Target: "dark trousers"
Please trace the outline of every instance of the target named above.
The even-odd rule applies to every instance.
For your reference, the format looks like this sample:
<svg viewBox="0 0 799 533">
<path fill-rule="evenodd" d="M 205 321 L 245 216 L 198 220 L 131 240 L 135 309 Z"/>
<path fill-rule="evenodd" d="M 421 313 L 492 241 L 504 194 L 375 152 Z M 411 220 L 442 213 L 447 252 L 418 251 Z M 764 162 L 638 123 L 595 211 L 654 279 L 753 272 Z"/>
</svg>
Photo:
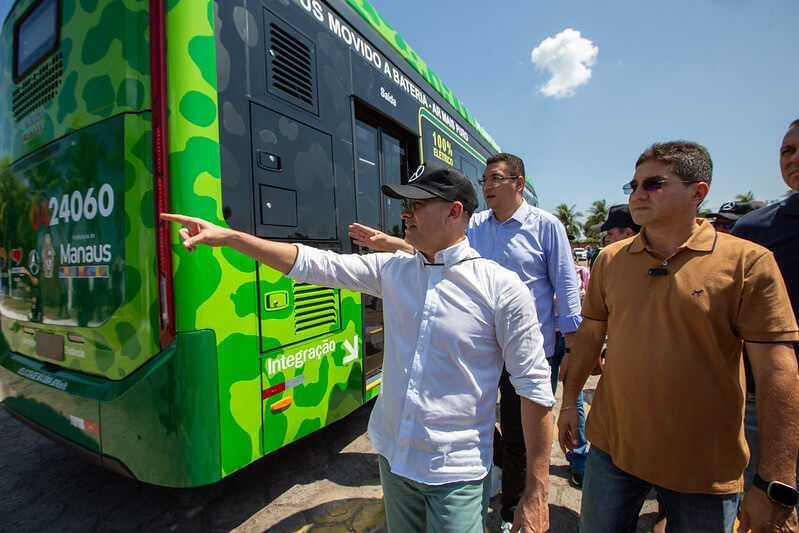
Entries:
<svg viewBox="0 0 799 533">
<path fill-rule="evenodd" d="M 526 471 L 526 452 L 521 421 L 521 401 L 509 379 L 508 371 L 504 367 L 499 382 L 500 395 L 500 415 L 501 437 L 495 430 L 494 453 L 494 463 L 502 468 L 502 486 L 500 515 L 503 521 L 512 522 L 514 510 L 520 499 L 525 487 Z"/>
</svg>

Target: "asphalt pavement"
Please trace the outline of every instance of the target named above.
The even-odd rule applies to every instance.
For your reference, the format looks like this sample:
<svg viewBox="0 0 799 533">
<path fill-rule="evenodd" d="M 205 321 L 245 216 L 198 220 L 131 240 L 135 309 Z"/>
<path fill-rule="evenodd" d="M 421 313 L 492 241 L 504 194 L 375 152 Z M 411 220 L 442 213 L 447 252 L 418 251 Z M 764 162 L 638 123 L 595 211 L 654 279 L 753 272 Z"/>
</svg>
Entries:
<svg viewBox="0 0 799 533">
<path fill-rule="evenodd" d="M 146 485 L 104 470 L 74 455 L 10 417 L 4 409 L 0 409 L 0 531 L 29 531 L 56 530 L 68 532 L 115 531 L 305 532 L 386 532 L 376 455 L 370 445 L 366 430 L 371 403 L 344 419 L 266 457 L 213 485 L 192 489 L 172 489 Z M 568 482 L 568 465 L 553 436 L 552 459 L 550 469 L 550 519 L 552 532 L 576 532 L 581 493 Z M 655 497 L 651 494 L 644 505 L 638 531 L 651 531 L 656 509 Z M 498 496 L 492 498 L 487 531 L 499 531 Z M 590 402 L 596 381 L 594 376 L 587 385 L 586 399 Z"/>
</svg>

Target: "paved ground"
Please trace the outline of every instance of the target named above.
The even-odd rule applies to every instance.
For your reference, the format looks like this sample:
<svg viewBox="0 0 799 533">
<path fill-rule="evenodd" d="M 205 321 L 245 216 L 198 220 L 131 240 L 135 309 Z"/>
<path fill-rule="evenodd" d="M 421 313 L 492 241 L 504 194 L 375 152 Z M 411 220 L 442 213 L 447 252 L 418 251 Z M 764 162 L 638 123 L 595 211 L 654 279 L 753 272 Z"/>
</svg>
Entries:
<svg viewBox="0 0 799 533">
<path fill-rule="evenodd" d="M 195 489 L 169 489 L 145 485 L 102 470 L 71 454 L 10 417 L 0 408 L 0 530 L 33 531 L 57 529 L 63 531 L 203 531 L 278 532 L 311 531 L 317 532 L 386 531 L 376 459 L 365 433 L 371 403 L 345 419 L 267 457 L 214 485 Z M 553 438 L 553 454 L 550 472 L 550 498 L 551 532 L 575 532 L 581 493 L 567 483 L 568 465 Z M 638 531 L 651 531 L 656 505 L 652 498 L 645 505 Z M 493 498 L 488 531 L 498 531 L 498 498 Z M 591 378 L 587 395 L 589 400 L 597 378 Z"/>
</svg>

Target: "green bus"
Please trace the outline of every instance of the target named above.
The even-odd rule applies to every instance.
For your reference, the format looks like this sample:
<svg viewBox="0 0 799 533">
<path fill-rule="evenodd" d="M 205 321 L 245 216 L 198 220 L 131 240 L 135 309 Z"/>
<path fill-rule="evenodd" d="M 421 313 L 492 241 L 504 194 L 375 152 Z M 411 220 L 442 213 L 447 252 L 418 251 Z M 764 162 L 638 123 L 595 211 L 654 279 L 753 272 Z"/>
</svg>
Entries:
<svg viewBox="0 0 799 533">
<path fill-rule="evenodd" d="M 265 238 L 303 243 L 347 253 L 362 253 L 347 236 L 347 225 L 353 220 L 401 235 L 400 203 L 378 194 L 382 183 L 401 183 L 419 163 L 434 159 L 462 169 L 476 181 L 487 157 L 499 148 L 464 106 L 365 0 L 16 0 L 3 24 L 0 51 L 0 374 L 5 408 L 18 419 L 106 468 L 151 484 L 184 488 L 212 483 L 269 453 L 343 417 L 379 394 L 383 350 L 381 301 L 357 293 L 297 283 L 229 249 L 204 248 L 187 255 L 170 225 L 158 223 L 159 212 L 174 211 L 201 217 Z"/>
</svg>

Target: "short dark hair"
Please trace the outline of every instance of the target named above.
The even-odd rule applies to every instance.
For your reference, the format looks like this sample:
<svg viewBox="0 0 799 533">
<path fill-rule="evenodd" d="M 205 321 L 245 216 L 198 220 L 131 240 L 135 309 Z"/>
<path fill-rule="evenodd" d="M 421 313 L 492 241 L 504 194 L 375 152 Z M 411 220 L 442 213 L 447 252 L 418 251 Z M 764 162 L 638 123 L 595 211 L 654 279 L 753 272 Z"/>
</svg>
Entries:
<svg viewBox="0 0 799 533">
<path fill-rule="evenodd" d="M 525 176 L 524 164 L 521 158 L 512 154 L 506 153 L 498 153 L 489 157 L 486 162 L 486 166 L 493 163 L 503 162 L 507 164 L 511 173 L 518 176 Z"/>
<path fill-rule="evenodd" d="M 789 129 L 796 126 L 799 126 L 799 118 L 798 118 L 792 122 L 791 123 L 789 126 Z"/>
<path fill-rule="evenodd" d="M 708 150 L 703 146 L 697 143 L 681 140 L 663 143 L 655 143 L 644 151 L 639 157 L 635 165 L 636 170 L 644 162 L 652 160 L 670 164 L 673 172 L 683 180 L 693 182 L 704 182 L 710 185 L 712 177 L 713 164 Z"/>
</svg>

